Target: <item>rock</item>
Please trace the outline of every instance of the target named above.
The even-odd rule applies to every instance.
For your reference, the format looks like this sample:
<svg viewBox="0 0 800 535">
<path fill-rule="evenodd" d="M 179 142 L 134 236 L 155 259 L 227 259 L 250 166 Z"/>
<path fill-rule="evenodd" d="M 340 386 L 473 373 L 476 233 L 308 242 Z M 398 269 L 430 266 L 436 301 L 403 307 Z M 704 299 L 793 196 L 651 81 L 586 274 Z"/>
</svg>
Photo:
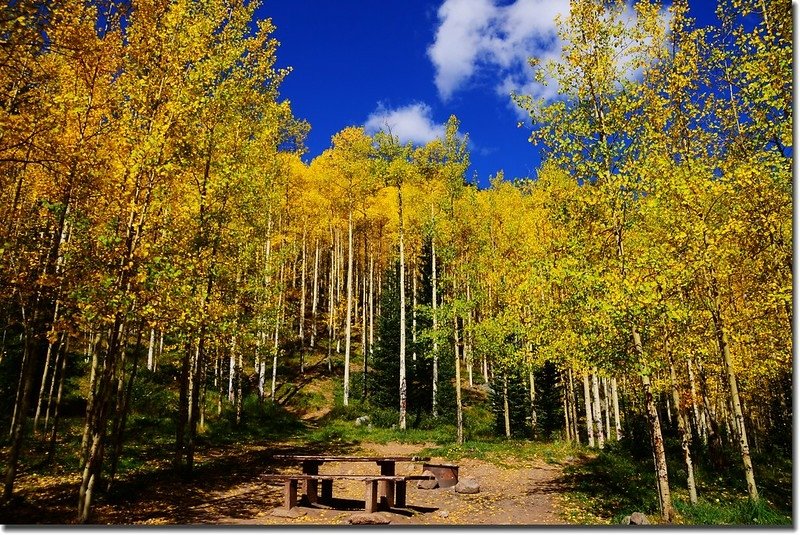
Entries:
<svg viewBox="0 0 800 535">
<path fill-rule="evenodd" d="M 360 417 L 356 418 L 355 423 L 357 426 L 368 425 L 369 423 L 369 416 L 365 415 Z"/>
<path fill-rule="evenodd" d="M 621 524 L 626 525 L 649 525 L 650 523 L 646 515 L 640 512 L 635 512 L 630 515 L 625 516 L 621 522 Z"/>
<path fill-rule="evenodd" d="M 370 513 L 361 512 L 352 515 L 348 520 L 350 524 L 357 525 L 381 525 L 390 524 L 390 520 L 384 515 L 380 513 Z"/>
<path fill-rule="evenodd" d="M 283 518 L 298 518 L 306 515 L 306 512 L 302 511 L 296 507 L 291 509 L 287 509 L 283 507 L 280 507 L 273 510 L 270 515 Z"/>
<path fill-rule="evenodd" d="M 448 518 L 449 516 L 449 512 L 446 510 L 442 510 L 437 513 L 437 515 L 441 518 Z"/>
<path fill-rule="evenodd" d="M 475 479 L 471 478 L 462 478 L 454 487 L 455 493 L 466 494 L 475 494 L 480 492 L 480 487 L 478 483 Z"/>
<path fill-rule="evenodd" d="M 436 479 L 430 480 L 420 480 L 417 485 L 417 489 L 423 489 L 427 490 L 434 489 L 438 487 L 438 483 Z M 421 475 L 430 476 L 435 476 L 431 471 L 427 470 Z"/>
</svg>

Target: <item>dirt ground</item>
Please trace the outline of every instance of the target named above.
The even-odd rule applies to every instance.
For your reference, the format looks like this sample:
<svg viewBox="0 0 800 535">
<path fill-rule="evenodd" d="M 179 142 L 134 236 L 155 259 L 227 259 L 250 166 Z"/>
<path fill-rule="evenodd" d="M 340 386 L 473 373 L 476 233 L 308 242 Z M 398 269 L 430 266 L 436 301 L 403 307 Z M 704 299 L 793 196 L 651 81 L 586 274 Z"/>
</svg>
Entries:
<svg viewBox="0 0 800 535">
<path fill-rule="evenodd" d="M 510 525 L 551 525 L 565 523 L 558 515 L 555 496 L 559 491 L 560 468 L 542 463 L 531 463 L 511 469 L 504 469 L 483 461 L 466 459 L 458 463 L 460 478 L 468 477 L 477 480 L 480 486 L 479 494 L 458 494 L 452 488 L 427 490 L 418 489 L 416 484 L 409 484 L 407 494 L 407 507 L 380 513 L 393 524 Z M 347 524 L 349 517 L 363 509 L 364 488 L 360 482 L 337 482 L 334 486 L 334 496 L 353 500 L 349 510 L 303 507 L 298 508 L 306 515 L 292 519 L 273 516 L 269 510 L 261 512 L 253 519 L 220 518 L 219 523 L 244 524 Z M 379 455 L 414 455 L 425 445 L 391 444 L 365 444 L 364 453 Z M 363 473 L 363 468 L 357 464 L 325 463 L 320 473 Z M 397 463 L 397 474 L 419 474 L 420 463 Z"/>
<path fill-rule="evenodd" d="M 299 507 L 297 511 L 304 514 L 296 518 L 279 517 L 271 513 L 282 505 L 281 483 L 264 481 L 259 475 L 270 472 L 295 472 L 299 467 L 273 464 L 271 454 L 299 453 L 296 444 L 266 446 L 229 447 L 206 451 L 192 480 L 183 480 L 168 470 L 141 478 L 131 477 L 120 483 L 113 492 L 101 496 L 96 503 L 94 522 L 98 524 L 168 525 L 173 524 L 270 525 L 347 524 L 350 517 L 363 510 L 364 486 L 356 481 L 335 482 L 334 487 L 334 507 Z M 393 524 L 505 525 L 552 525 L 566 523 L 559 513 L 558 497 L 563 490 L 560 467 L 532 461 L 509 469 L 478 460 L 464 459 L 459 462 L 459 478 L 472 477 L 480 484 L 480 493 L 469 495 L 455 493 L 452 488 L 424 490 L 409 482 L 407 493 L 407 507 L 379 513 Z M 62 477 L 42 480 L 41 475 L 29 489 L 20 493 L 20 498 L 0 513 L 0 522 L 7 524 L 69 524 L 74 522 L 77 482 Z M 426 444 L 362 444 L 358 451 L 348 451 L 347 454 L 416 455 Z M 321 466 L 321 473 L 369 473 L 374 467 L 359 463 L 342 464 L 328 463 Z M 397 474 L 418 474 L 421 470 L 420 463 L 397 463 Z"/>
</svg>

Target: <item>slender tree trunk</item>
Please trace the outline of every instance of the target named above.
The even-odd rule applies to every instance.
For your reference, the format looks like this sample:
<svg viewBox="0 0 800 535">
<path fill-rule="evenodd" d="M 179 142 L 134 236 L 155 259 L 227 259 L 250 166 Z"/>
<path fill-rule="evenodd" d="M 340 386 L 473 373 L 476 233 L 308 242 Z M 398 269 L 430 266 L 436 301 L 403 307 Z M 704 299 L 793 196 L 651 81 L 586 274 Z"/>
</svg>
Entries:
<svg viewBox="0 0 800 535">
<path fill-rule="evenodd" d="M 228 398 L 229 402 L 234 403 L 234 395 L 235 367 L 235 355 L 233 349 L 232 349 L 229 355 L 229 363 L 228 367 L 229 371 L 228 382 Z M 232 338 L 232 348 L 235 347 L 235 333 Z"/>
<path fill-rule="evenodd" d="M 243 394 L 243 358 L 242 351 L 239 351 L 237 361 L 237 385 L 236 408 L 235 406 L 236 414 L 236 425 L 240 426 L 242 418 Z"/>
<path fill-rule="evenodd" d="M 56 359 L 54 365 L 53 377 L 50 386 L 44 420 L 43 430 L 46 434 L 51 412 L 54 409 L 53 404 L 53 393 L 56 382 L 60 381 L 58 374 L 61 373 L 59 369 L 62 365 L 63 361 L 66 357 L 65 353 L 68 349 L 69 341 L 69 334 L 64 331 L 61 335 L 59 344 L 56 353 Z"/>
<path fill-rule="evenodd" d="M 687 486 L 691 505 L 697 503 L 697 494 L 694 476 L 693 465 L 690 449 L 690 436 L 687 428 L 685 415 L 681 403 L 681 399 L 678 388 L 675 369 L 670 357 L 670 378 L 672 389 L 673 402 L 676 408 L 678 428 L 681 439 L 681 447 L 683 452 L 687 473 Z"/>
<path fill-rule="evenodd" d="M 595 433 L 592 412 L 592 407 L 590 387 L 589 376 L 587 371 L 583 371 L 583 385 L 585 408 L 585 415 L 588 439 L 589 446 L 594 449 L 595 443 Z"/>
<path fill-rule="evenodd" d="M 335 311 L 334 295 L 335 293 L 335 261 L 333 231 L 331 227 L 331 241 L 330 256 L 329 277 L 328 300 L 328 339 L 327 358 L 328 372 L 332 373 L 332 350 L 334 337 Z"/>
<path fill-rule="evenodd" d="M 739 447 L 745 471 L 745 477 L 750 498 L 755 501 L 759 499 L 759 493 L 755 482 L 753 466 L 750 454 L 748 441 L 738 387 L 737 379 L 733 365 L 726 330 L 722 319 L 718 296 L 715 290 L 715 301 L 716 313 L 712 315 L 714 321 L 718 345 L 723 361 L 728 380 L 730 392 L 730 401 L 732 405 L 735 425 L 737 431 Z"/>
<path fill-rule="evenodd" d="M 86 425 L 89 429 L 89 438 L 88 449 L 83 456 L 85 460 L 82 472 L 82 479 L 79 494 L 78 514 L 80 522 L 84 523 L 89 520 L 94 494 L 94 489 L 101 475 L 108 416 L 109 402 L 125 337 L 125 325 L 124 316 L 120 313 L 116 317 L 110 332 L 101 372 L 99 377 L 95 402 L 91 413 L 87 415 Z"/>
<path fill-rule="evenodd" d="M 311 330 L 310 347 L 314 349 L 315 345 L 317 324 L 318 294 L 319 282 L 318 276 L 319 270 L 320 252 L 319 241 L 317 237 L 315 240 L 315 251 L 314 268 L 312 298 L 312 321 Z"/>
<path fill-rule="evenodd" d="M 593 425 L 596 435 L 596 442 L 599 449 L 603 449 L 605 440 L 602 424 L 601 406 L 599 394 L 599 383 L 597 375 L 597 370 L 596 367 L 591 375 L 592 392 L 593 400 L 592 405 Z"/>
<path fill-rule="evenodd" d="M 23 352 L 23 368 L 21 376 L 20 395 L 19 402 L 15 407 L 16 411 L 11 436 L 11 447 L 6 461 L 7 465 L 3 497 L 2 501 L 6 502 L 11 498 L 17 471 L 19 457 L 24 439 L 29 401 L 33 387 L 33 380 L 36 362 L 36 354 L 38 350 L 35 337 L 37 312 L 34 310 L 32 318 L 25 322 L 25 336 Z"/>
<path fill-rule="evenodd" d="M 155 329 L 151 327 L 150 332 L 148 350 L 147 369 L 153 372 L 154 368 L 155 344 Z"/>
<path fill-rule="evenodd" d="M 417 275 L 416 262 L 412 264 L 412 273 L 411 277 L 412 281 L 412 360 L 416 362 L 417 356 L 416 350 L 417 344 L 417 316 L 416 312 L 417 302 Z"/>
<path fill-rule="evenodd" d="M 399 357 L 400 361 L 399 393 L 400 405 L 399 426 L 401 430 L 406 430 L 407 394 L 406 361 L 406 309 L 405 276 L 404 228 L 403 219 L 403 206 L 402 187 L 398 183 L 399 221 L 399 247 L 400 269 L 399 277 L 400 291 L 400 353 Z"/>
<path fill-rule="evenodd" d="M 665 452 L 659 417 L 651 388 L 650 377 L 645 373 L 642 377 L 649 428 L 657 482 L 657 488 L 662 518 L 666 522 L 670 523 L 675 518 L 671 500 Z M 633 333 L 634 346 L 638 356 L 642 355 L 642 343 L 638 330 L 634 328 Z"/>
<path fill-rule="evenodd" d="M 608 382 L 606 377 L 601 378 L 603 390 L 603 400 L 602 405 L 605 418 L 605 436 L 606 440 L 610 440 L 611 436 L 610 420 L 609 401 L 609 397 Z"/>
<path fill-rule="evenodd" d="M 45 392 L 47 389 L 48 377 L 51 385 L 55 382 L 55 363 L 53 362 L 51 367 L 51 362 L 54 361 L 53 356 L 53 349 L 57 346 L 57 342 L 48 342 L 45 360 L 37 401 L 36 409 L 33 424 L 33 432 L 36 434 L 41 413 L 44 404 Z M 53 325 L 57 321 L 58 315 L 59 303 L 57 302 L 55 306 L 55 312 L 53 318 Z M 63 337 L 63 333 L 60 333 L 59 338 Z M 52 367 L 53 373 L 49 373 Z M 50 389 L 52 392 L 52 385 Z"/>
<path fill-rule="evenodd" d="M 433 333 L 432 376 L 432 415 L 434 418 L 438 417 L 438 361 L 439 357 L 438 342 L 438 321 L 437 317 L 438 297 L 437 260 L 435 242 L 435 236 L 431 238 L 432 259 L 432 327 Z"/>
<path fill-rule="evenodd" d="M 99 357 L 96 345 L 99 338 L 99 332 L 96 339 L 93 337 L 92 343 L 87 346 L 87 356 L 91 358 L 91 363 L 88 392 L 87 395 L 87 419 L 92 412 L 96 397 L 98 376 L 99 361 Z M 90 427 L 87 423 L 84 427 L 80 451 L 80 464 L 85 463 L 86 457 L 86 453 L 89 447 L 89 437 Z"/>
<path fill-rule="evenodd" d="M 461 387 L 461 370 L 459 352 L 458 317 L 454 315 L 454 341 L 455 365 L 456 399 L 457 423 L 457 444 L 463 444 L 464 440 L 463 429 L 462 394 Z"/>
<path fill-rule="evenodd" d="M 66 373 L 66 362 L 69 349 L 69 336 L 67 335 L 62 353 L 58 363 L 58 389 L 53 412 L 53 420 L 49 438 L 49 442 L 46 461 L 49 465 L 54 458 L 58 425 L 60 419 L 61 405 L 63 390 L 64 380 Z M 45 428 L 47 427 L 47 419 L 46 417 Z"/>
<path fill-rule="evenodd" d="M 279 345 L 279 337 L 281 317 L 283 308 L 283 298 L 284 266 L 282 263 L 280 273 L 280 280 L 281 284 L 278 297 L 278 305 L 276 311 L 273 345 L 273 355 L 271 389 L 270 393 L 272 402 L 275 403 L 277 376 L 277 371 L 278 359 L 280 350 Z"/>
<path fill-rule="evenodd" d="M 576 443 L 580 444 L 580 439 L 578 427 L 577 406 L 577 400 L 575 392 L 574 380 L 574 376 L 572 368 L 568 368 L 569 390 L 570 409 L 573 435 Z"/>
<path fill-rule="evenodd" d="M 372 356 L 374 344 L 374 271 L 374 260 L 371 253 L 370 255 L 369 282 L 369 355 Z"/>
<path fill-rule="evenodd" d="M 508 393 L 508 380 L 507 375 L 504 371 L 503 376 L 503 408 L 505 431 L 506 438 L 511 439 L 510 415 Z"/>
<path fill-rule="evenodd" d="M 464 358 L 467 369 L 468 379 L 468 383 L 470 387 L 474 387 L 473 376 L 472 343 L 471 344 L 472 337 L 471 329 L 472 317 L 472 311 L 470 310 L 467 314 L 465 319 L 467 324 L 464 335 Z M 471 301 L 470 284 L 467 280 L 466 289 L 466 299 L 469 304 Z"/>
<path fill-rule="evenodd" d="M 301 280 L 300 308 L 299 319 L 299 328 L 298 335 L 300 344 L 299 348 L 300 352 L 300 368 L 301 374 L 304 374 L 305 368 L 304 358 L 305 350 L 305 328 L 306 306 L 306 266 L 307 262 L 306 253 L 306 233 L 304 228 L 302 242 Z"/>
<path fill-rule="evenodd" d="M 536 436 L 537 426 L 536 396 L 534 376 L 534 372 L 532 368 L 529 371 L 529 390 L 530 398 L 531 430 L 532 436 Z M 565 416 L 567 419 L 567 429 L 568 427 L 568 414 L 565 410 Z"/>
<path fill-rule="evenodd" d="M 163 354 L 164 334 L 163 330 L 159 330 L 159 346 L 157 355 L 154 359 L 153 364 L 152 371 L 156 371 L 158 367 L 158 361 Z"/>
<path fill-rule="evenodd" d="M 349 403 L 350 377 L 350 365 L 353 304 L 353 231 L 352 208 L 348 215 L 348 257 L 346 297 L 347 301 L 346 312 L 345 339 L 345 358 L 344 371 L 343 394 L 343 405 L 348 407 Z"/>
<path fill-rule="evenodd" d="M 612 377 L 611 382 L 612 404 L 613 404 L 614 418 L 616 441 L 619 442 L 622 438 L 623 435 L 621 426 L 617 382 L 616 377 Z"/>
<path fill-rule="evenodd" d="M 111 491 L 116 474 L 118 462 L 121 454 L 124 441 L 124 437 L 127 418 L 133 386 L 137 374 L 143 326 L 137 330 L 137 337 L 130 375 L 126 387 L 121 380 L 120 385 L 121 392 L 118 393 L 118 406 L 113 428 L 112 433 L 112 453 L 109 470 L 107 492 Z"/>
<path fill-rule="evenodd" d="M 362 320 L 361 333 L 361 346 L 363 360 L 362 379 L 362 400 L 365 400 L 367 395 L 367 378 L 368 356 L 368 350 L 367 313 L 367 287 L 366 256 L 364 258 L 362 273 L 362 286 L 361 290 L 362 296 L 361 316 Z"/>
<path fill-rule="evenodd" d="M 185 453 L 185 433 L 189 418 L 189 380 L 191 361 L 191 357 L 190 353 L 191 347 L 190 342 L 186 341 L 184 349 L 181 358 L 181 367 L 179 391 L 178 418 L 176 428 L 176 441 L 174 458 L 173 462 L 175 471 L 179 472 L 182 470 L 184 453 Z"/>
<path fill-rule="evenodd" d="M 687 371 L 689 380 L 690 390 L 692 401 L 692 413 L 695 429 L 703 444 L 706 445 L 708 442 L 708 435 L 704 412 L 698 410 L 698 405 L 697 401 L 698 397 L 692 363 L 692 359 L 687 359 Z"/>
</svg>

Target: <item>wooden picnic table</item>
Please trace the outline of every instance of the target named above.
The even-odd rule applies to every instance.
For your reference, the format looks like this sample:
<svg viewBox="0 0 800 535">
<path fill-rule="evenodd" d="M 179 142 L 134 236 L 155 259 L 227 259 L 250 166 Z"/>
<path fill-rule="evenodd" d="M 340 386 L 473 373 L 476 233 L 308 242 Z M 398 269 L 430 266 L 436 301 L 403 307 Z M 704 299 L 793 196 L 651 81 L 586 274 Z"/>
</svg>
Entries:
<svg viewBox="0 0 800 535">
<path fill-rule="evenodd" d="M 311 504 L 319 500 L 317 485 L 318 480 L 322 486 L 322 501 L 332 499 L 332 484 L 335 479 L 350 479 L 361 478 L 377 483 L 377 493 L 381 503 L 388 507 L 405 505 L 406 480 L 413 479 L 425 479 L 425 476 L 396 476 L 396 462 L 416 462 L 423 463 L 430 460 L 430 457 L 408 456 L 352 456 L 330 455 L 272 455 L 273 460 L 300 463 L 302 467 L 302 477 L 296 477 L 294 481 L 302 481 L 303 493 Z M 380 476 L 368 475 L 354 476 L 350 474 L 336 475 L 319 475 L 319 469 L 322 464 L 331 462 L 348 463 L 376 463 L 380 469 Z M 295 501 L 290 495 L 297 491 L 291 489 L 292 482 L 287 482 L 285 503 L 293 506 Z M 370 501 L 368 497 L 366 509 L 371 510 Z"/>
</svg>

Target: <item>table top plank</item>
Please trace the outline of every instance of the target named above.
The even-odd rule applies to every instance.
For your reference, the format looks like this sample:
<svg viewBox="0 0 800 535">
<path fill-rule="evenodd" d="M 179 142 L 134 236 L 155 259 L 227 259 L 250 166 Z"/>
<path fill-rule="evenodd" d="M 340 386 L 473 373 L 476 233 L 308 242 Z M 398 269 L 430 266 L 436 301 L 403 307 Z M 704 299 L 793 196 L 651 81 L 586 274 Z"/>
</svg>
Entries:
<svg viewBox="0 0 800 535">
<path fill-rule="evenodd" d="M 270 458 L 277 460 L 300 462 L 374 462 L 378 463 L 385 462 L 425 462 L 430 460 L 430 457 L 410 456 L 349 456 L 327 455 L 281 455 L 274 455 Z"/>
<path fill-rule="evenodd" d="M 424 480 L 433 480 L 436 476 L 426 475 L 414 475 L 398 476 L 376 475 L 358 475 L 348 474 L 334 475 L 330 474 L 320 475 L 298 474 L 264 474 L 260 477 L 267 480 L 285 480 L 289 479 L 304 480 L 354 480 L 358 481 L 381 480 L 395 481 Z"/>
</svg>

